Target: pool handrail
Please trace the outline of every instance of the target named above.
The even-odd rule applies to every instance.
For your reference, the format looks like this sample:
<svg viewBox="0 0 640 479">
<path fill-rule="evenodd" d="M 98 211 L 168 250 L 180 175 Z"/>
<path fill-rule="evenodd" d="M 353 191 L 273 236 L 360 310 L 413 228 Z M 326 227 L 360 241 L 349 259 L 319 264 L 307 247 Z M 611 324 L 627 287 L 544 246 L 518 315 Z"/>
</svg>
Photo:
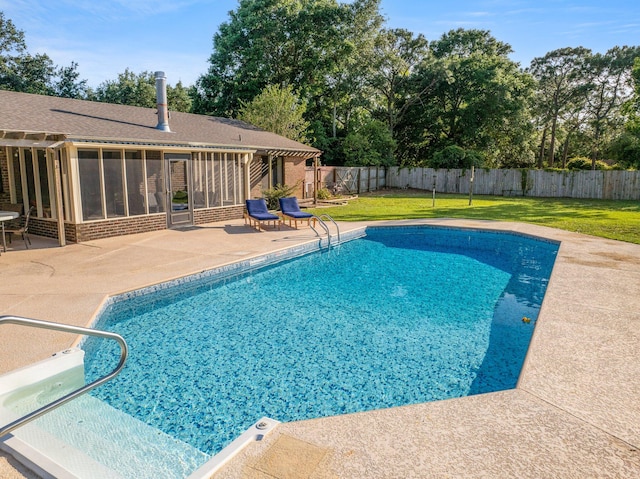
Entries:
<svg viewBox="0 0 640 479">
<path fill-rule="evenodd" d="M 338 225 L 332 217 L 325 213 L 320 215 L 312 215 L 311 218 L 316 220 L 319 224 L 324 230 L 327 235 L 328 249 L 331 249 L 331 243 L 332 237 L 328 226 L 325 221 L 326 218 L 331 221 L 336 227 L 338 244 L 339 245 L 341 241 L 340 236 L 340 230 Z M 314 231 L 319 238 L 321 235 L 310 221 L 309 225 Z"/>
<path fill-rule="evenodd" d="M 61 406 L 112 379 L 120 373 L 126 362 L 128 355 L 128 347 L 123 337 L 115 333 L 87 328 L 40 320 L 8 315 L 0 316 L 0 326 L 3 324 L 10 324 L 64 332 L 74 333 L 82 335 L 93 336 L 114 340 L 118 342 L 121 350 L 120 358 L 116 367 L 109 373 L 80 388 L 75 390 L 56 400 L 49 403 L 30 413 L 23 416 L 0 428 L 0 438 L 11 432 L 17 428 Z"/>
</svg>

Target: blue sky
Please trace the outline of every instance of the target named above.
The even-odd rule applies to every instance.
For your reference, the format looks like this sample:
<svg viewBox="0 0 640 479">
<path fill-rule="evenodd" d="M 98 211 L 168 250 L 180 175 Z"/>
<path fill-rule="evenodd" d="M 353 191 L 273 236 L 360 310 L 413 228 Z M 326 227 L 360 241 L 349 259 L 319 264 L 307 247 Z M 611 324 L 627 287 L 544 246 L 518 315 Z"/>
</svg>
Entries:
<svg viewBox="0 0 640 479">
<path fill-rule="evenodd" d="M 24 32 L 30 52 L 47 53 L 57 65 L 66 66 L 73 61 L 78 62 L 80 75 L 94 87 L 106 80 L 113 80 L 128 67 L 134 72 L 162 70 L 166 72 L 169 84 L 175 84 L 180 79 L 184 85 L 190 85 L 207 70 L 207 60 L 212 51 L 212 38 L 221 23 L 228 20 L 228 12 L 237 8 L 238 0 L 0 0 L 0 10 Z M 514 51 L 511 58 L 526 68 L 532 59 L 557 48 L 583 46 L 601 53 L 616 45 L 640 45 L 640 2 L 636 0 L 596 0 L 580 1 L 540 0 L 536 1 L 502 0 L 460 1 L 382 0 L 381 7 L 389 28 L 403 28 L 425 35 L 428 40 L 436 39 L 449 30 L 461 27 L 490 30 L 494 37 L 511 45 Z"/>
</svg>

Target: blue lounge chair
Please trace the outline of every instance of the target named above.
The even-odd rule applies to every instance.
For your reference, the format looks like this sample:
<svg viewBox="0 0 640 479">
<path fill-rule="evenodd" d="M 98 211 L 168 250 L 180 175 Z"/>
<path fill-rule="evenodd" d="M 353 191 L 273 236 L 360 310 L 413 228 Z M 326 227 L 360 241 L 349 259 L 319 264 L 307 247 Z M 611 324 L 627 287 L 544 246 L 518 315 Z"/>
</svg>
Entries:
<svg viewBox="0 0 640 479">
<path fill-rule="evenodd" d="M 288 220 L 290 227 L 293 220 L 295 223 L 296 230 L 298 221 L 306 221 L 308 226 L 312 220 L 315 226 L 315 217 L 310 213 L 301 211 L 296 197 L 279 198 L 280 209 L 283 221 Z"/>
<path fill-rule="evenodd" d="M 255 227 L 260 230 L 262 223 L 274 222 L 274 227 L 277 225 L 279 230 L 281 221 L 279 216 L 268 211 L 265 199 L 247 199 L 246 202 L 245 224 L 249 223 L 250 226 Z"/>
</svg>

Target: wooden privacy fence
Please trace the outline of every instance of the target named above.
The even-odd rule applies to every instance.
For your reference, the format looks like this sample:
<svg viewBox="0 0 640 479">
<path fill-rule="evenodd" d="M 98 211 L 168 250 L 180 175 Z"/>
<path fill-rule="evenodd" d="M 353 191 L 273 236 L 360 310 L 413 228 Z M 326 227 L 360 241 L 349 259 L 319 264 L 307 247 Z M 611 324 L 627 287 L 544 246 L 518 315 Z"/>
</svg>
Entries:
<svg viewBox="0 0 640 479">
<path fill-rule="evenodd" d="M 326 188 L 331 192 L 335 194 L 359 194 L 365 192 L 374 191 L 385 187 L 387 171 L 384 167 L 343 167 L 323 166 L 318 168 L 318 178 L 319 188 Z M 305 179 L 305 198 L 313 197 L 314 193 L 314 177 L 315 167 L 307 167 Z"/>
<path fill-rule="evenodd" d="M 599 170 L 577 171 L 551 171 L 528 169 L 474 169 L 473 193 L 481 195 L 578 198 L 589 199 L 640 200 L 640 171 Z M 388 169 L 386 186 L 393 188 L 411 188 L 431 190 L 435 187 L 436 192 L 468 194 L 470 189 L 471 170 L 457 169 L 405 168 L 392 167 Z"/>
</svg>

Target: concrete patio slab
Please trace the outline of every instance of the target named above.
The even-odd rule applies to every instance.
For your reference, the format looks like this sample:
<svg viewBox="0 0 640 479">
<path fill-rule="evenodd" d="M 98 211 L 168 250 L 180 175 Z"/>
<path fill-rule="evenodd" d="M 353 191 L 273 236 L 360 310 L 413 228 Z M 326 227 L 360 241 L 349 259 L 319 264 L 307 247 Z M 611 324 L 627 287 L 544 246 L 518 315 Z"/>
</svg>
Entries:
<svg viewBox="0 0 640 479">
<path fill-rule="evenodd" d="M 421 224 L 515 231 L 562 242 L 517 390 L 355 414 L 280 424 L 261 441 L 250 444 L 213 477 L 220 478 L 345 478 L 517 477 L 640 478 L 640 299 L 640 246 L 520 223 L 435 219 L 380 223 L 376 224 Z M 48 240 L 35 238 L 34 247 L 26 252 L 14 241 L 14 249 L 0 255 L 0 314 L 12 314 L 84 326 L 89 324 L 107 296 L 123 292 L 314 240 L 309 229 L 255 232 L 238 220 L 183 230 L 171 230 L 101 240 L 58 248 Z M 67 347 L 75 339 L 6 326 L 0 332 L 4 350 L 0 356 L 0 373 L 35 361 Z M 33 477 L 12 459 L 0 456 L 0 477 Z M 343 231 L 363 224 L 340 223 Z"/>
</svg>

